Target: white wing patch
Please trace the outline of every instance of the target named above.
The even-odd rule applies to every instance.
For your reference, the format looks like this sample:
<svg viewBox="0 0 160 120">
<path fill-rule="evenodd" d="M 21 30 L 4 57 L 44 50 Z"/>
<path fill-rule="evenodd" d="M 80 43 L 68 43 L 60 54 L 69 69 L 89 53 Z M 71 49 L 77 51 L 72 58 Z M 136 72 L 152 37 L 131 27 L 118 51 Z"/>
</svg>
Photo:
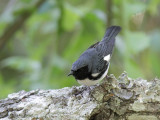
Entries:
<svg viewBox="0 0 160 120">
<path fill-rule="evenodd" d="M 93 73 L 92 76 L 94 77 L 96 77 L 100 74 L 98 73 Z"/>
<path fill-rule="evenodd" d="M 109 53 L 108 55 L 104 57 L 104 60 L 108 62 L 109 62 L 111 57 Z"/>
</svg>

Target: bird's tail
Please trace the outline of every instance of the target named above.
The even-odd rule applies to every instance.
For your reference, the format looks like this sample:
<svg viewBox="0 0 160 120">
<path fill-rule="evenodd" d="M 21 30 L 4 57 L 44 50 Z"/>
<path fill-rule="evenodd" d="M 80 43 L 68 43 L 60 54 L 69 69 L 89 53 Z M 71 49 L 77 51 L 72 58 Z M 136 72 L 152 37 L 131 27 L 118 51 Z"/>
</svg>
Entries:
<svg viewBox="0 0 160 120">
<path fill-rule="evenodd" d="M 106 33 L 102 41 L 104 41 L 108 42 L 116 37 L 117 34 L 121 31 L 121 27 L 119 26 L 113 26 L 109 27 L 106 31 Z"/>
</svg>

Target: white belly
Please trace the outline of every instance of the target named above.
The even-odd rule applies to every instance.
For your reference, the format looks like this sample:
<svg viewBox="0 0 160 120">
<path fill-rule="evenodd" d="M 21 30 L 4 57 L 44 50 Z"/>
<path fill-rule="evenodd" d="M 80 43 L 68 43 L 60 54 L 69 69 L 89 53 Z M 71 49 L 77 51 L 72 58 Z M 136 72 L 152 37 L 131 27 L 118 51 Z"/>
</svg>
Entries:
<svg viewBox="0 0 160 120">
<path fill-rule="evenodd" d="M 94 85 L 98 83 L 106 76 L 108 72 L 109 66 L 108 67 L 104 74 L 97 80 L 90 80 L 87 78 L 83 80 L 77 80 L 79 84 L 86 85 L 86 86 L 90 86 Z"/>
<path fill-rule="evenodd" d="M 100 79 L 96 80 L 90 80 L 87 78 L 83 80 L 77 80 L 79 84 L 83 85 L 90 86 L 94 85 L 100 82 L 101 80 Z"/>
</svg>

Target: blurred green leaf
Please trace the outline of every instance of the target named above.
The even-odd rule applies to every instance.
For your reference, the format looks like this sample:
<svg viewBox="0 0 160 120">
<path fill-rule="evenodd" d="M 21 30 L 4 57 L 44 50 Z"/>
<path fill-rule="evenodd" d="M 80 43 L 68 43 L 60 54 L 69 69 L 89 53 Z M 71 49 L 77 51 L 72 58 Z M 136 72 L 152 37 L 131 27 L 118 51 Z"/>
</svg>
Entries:
<svg viewBox="0 0 160 120">
<path fill-rule="evenodd" d="M 151 62 L 150 60 L 152 68 L 152 70 L 153 74 L 154 72 L 155 77 L 159 77 L 160 75 L 160 63 L 159 65 L 160 56 L 156 56 L 158 55 L 154 52 L 151 52 L 150 57 Z"/>
<path fill-rule="evenodd" d="M 136 62 L 136 61 L 132 59 L 127 59 L 129 60 L 125 60 L 125 71 L 127 71 L 129 77 L 134 78 L 142 77 L 143 79 L 144 76 L 140 68 L 139 67 L 139 66 Z"/>
<path fill-rule="evenodd" d="M 126 31 L 126 39 L 125 37 L 126 41 L 126 45 L 128 50 L 131 50 L 127 52 L 130 52 L 134 54 L 136 54 L 140 52 L 149 47 L 150 43 L 149 35 L 148 37 L 147 34 L 146 34 L 142 32 L 134 32 Z"/>
<path fill-rule="evenodd" d="M 41 66 L 39 62 L 31 60 L 27 58 L 23 57 L 11 57 L 6 59 L 2 61 L 1 62 L 1 68 L 6 67 L 12 67 L 10 68 L 16 69 L 22 71 L 31 71 L 36 70 L 41 68 Z"/>
<path fill-rule="evenodd" d="M 160 33 L 159 35 L 160 31 L 160 30 L 155 30 L 153 31 L 152 31 L 150 35 L 151 43 L 151 49 L 155 51 L 153 52 L 159 52 L 160 54 L 160 49 L 159 44 L 160 46 L 160 39 L 159 41 L 160 37 Z"/>
<path fill-rule="evenodd" d="M 12 81 L 11 82 L 6 84 L 6 81 L 5 83 L 1 74 L 0 75 L 0 88 L 1 94 L 0 95 L 0 99 L 7 97 L 7 95 L 12 93 L 14 90 L 15 92 L 14 87 L 15 83 L 16 82 Z"/>
<path fill-rule="evenodd" d="M 150 13 L 153 14 L 157 14 L 158 13 L 158 9 L 157 11 L 158 7 L 158 4 L 160 4 L 160 1 L 158 0 L 149 0 L 147 8 Z"/>
<path fill-rule="evenodd" d="M 69 5 L 70 4 L 65 4 L 64 6 L 64 10 L 63 23 L 62 22 L 64 29 L 69 31 L 72 30 L 79 21 L 78 20 L 80 19 L 81 11 L 78 9 L 74 7 Z"/>
</svg>

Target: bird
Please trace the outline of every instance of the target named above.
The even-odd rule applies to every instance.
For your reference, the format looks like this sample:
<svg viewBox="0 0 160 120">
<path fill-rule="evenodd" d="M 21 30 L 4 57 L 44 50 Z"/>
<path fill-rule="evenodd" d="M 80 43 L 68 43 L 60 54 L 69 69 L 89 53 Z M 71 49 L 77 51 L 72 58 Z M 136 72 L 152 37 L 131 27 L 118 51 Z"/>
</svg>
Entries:
<svg viewBox="0 0 160 120">
<path fill-rule="evenodd" d="M 83 52 L 77 60 L 73 63 L 69 74 L 68 75 L 68 76 L 72 75 L 76 79 L 79 84 L 88 86 L 92 86 L 97 84 L 107 75 L 110 63 L 110 61 L 115 43 L 115 38 L 120 31 L 121 31 L 121 27 L 119 26 L 112 26 L 108 28 L 107 29 L 104 36 L 102 40 L 90 46 L 87 50 Z"/>
</svg>

